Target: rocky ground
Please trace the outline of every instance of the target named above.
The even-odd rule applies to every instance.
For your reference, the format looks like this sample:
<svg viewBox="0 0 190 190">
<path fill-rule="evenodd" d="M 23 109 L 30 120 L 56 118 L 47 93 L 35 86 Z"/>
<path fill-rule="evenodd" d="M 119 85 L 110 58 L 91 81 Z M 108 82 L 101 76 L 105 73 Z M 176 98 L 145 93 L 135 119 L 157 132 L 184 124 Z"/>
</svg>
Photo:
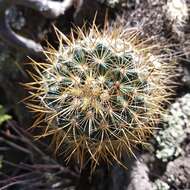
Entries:
<svg viewBox="0 0 190 190">
<path fill-rule="evenodd" d="M 24 190 L 37 189 L 52 189 L 60 190 L 62 189 L 123 190 L 185 190 L 190 189 L 190 64 L 189 60 L 190 48 L 190 16 L 188 8 L 190 4 L 189 0 L 99 0 L 95 1 L 89 0 L 84 0 L 82 5 L 79 1 L 67 10 L 64 15 L 54 18 L 50 18 L 42 17 L 37 11 L 21 6 L 11 6 L 8 10 L 8 21 L 12 29 L 19 34 L 45 46 L 47 40 L 56 47 L 55 39 L 52 27 L 54 23 L 63 33 L 68 34 L 72 25 L 71 23 L 81 26 L 84 19 L 93 20 L 94 14 L 98 9 L 97 20 L 99 24 L 103 23 L 107 8 L 109 11 L 109 22 L 119 22 L 127 27 L 139 27 L 142 31 L 142 36 L 149 37 L 154 37 L 161 43 L 170 44 L 178 62 L 178 76 L 176 80 L 178 83 L 171 105 L 167 105 L 167 116 L 163 116 L 163 122 L 159 125 L 160 129 L 155 132 L 154 136 L 150 141 L 152 146 L 138 152 L 138 161 L 127 157 L 124 161 L 128 167 L 127 171 L 115 165 L 107 169 L 103 166 L 98 168 L 94 175 L 89 178 L 88 171 L 84 170 L 80 176 L 75 166 L 70 167 L 68 172 L 61 163 L 48 156 L 48 151 L 40 151 L 46 149 L 44 144 L 33 143 L 29 134 L 19 129 L 21 127 L 27 129 L 31 124 L 32 116 L 22 103 L 17 103 L 25 97 L 27 93 L 20 84 L 29 80 L 26 70 L 28 60 L 26 55 L 30 55 L 31 51 L 25 51 L 17 44 L 8 44 L 4 40 L 0 41 L 0 104 L 4 105 L 0 109 L 0 186 L 0 190 L 8 189 Z M 32 52 L 32 56 L 42 61 L 43 57 L 39 57 L 39 52 Z M 0 24 L 2 22 L 1 12 L 0 14 Z M 0 34 L 2 30 L 2 25 L 0 25 Z M 11 118 L 8 122 L 3 122 Z"/>
</svg>

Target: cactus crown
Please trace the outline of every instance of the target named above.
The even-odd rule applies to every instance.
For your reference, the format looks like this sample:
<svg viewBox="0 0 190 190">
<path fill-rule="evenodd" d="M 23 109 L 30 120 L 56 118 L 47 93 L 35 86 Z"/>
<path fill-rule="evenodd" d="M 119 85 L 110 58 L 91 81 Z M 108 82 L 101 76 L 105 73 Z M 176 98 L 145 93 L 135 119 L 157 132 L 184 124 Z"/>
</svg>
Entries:
<svg viewBox="0 0 190 190">
<path fill-rule="evenodd" d="M 133 149 L 138 143 L 142 145 L 146 143 L 146 138 L 151 134 L 153 127 L 162 113 L 162 104 L 167 98 L 169 94 L 166 85 L 169 81 L 168 72 L 171 68 L 166 62 L 157 55 L 160 45 L 151 45 L 150 40 L 143 41 L 138 38 L 138 31 L 131 29 L 127 30 L 122 27 L 105 27 L 103 31 L 99 31 L 95 24 L 88 32 L 83 32 L 78 27 L 77 31 L 78 37 L 75 39 L 72 31 L 69 39 L 56 29 L 60 43 L 59 50 L 52 49 L 46 53 L 48 58 L 48 63 L 38 63 L 33 61 L 33 66 L 36 73 L 31 74 L 35 82 L 28 83 L 31 95 L 28 105 L 32 110 L 39 113 L 34 126 L 40 127 L 44 127 L 44 133 L 40 137 L 49 135 L 53 135 L 53 143 L 55 146 L 55 152 L 63 150 L 68 162 L 72 157 L 79 162 L 82 166 L 87 160 L 91 160 L 92 166 L 96 166 L 101 159 L 111 164 L 111 160 L 115 160 L 121 164 L 122 153 L 128 152 L 134 155 Z"/>
</svg>

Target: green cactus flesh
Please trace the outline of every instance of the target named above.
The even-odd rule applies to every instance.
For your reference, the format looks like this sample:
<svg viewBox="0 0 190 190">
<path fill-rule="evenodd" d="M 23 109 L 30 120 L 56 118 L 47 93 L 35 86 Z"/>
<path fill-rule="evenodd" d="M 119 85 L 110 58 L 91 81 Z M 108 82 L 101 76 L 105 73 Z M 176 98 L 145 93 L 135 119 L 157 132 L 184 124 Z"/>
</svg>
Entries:
<svg viewBox="0 0 190 190">
<path fill-rule="evenodd" d="M 81 133 L 87 135 L 95 141 L 101 139 L 101 134 L 99 131 L 104 125 L 108 125 L 112 133 L 119 133 L 119 125 L 130 125 L 131 128 L 138 127 L 136 122 L 132 118 L 132 113 L 140 114 L 142 112 L 146 112 L 146 106 L 143 98 L 140 94 L 146 93 L 148 89 L 148 84 L 146 80 L 141 80 L 134 66 L 132 54 L 130 52 L 120 56 L 115 55 L 108 47 L 98 44 L 91 52 L 84 49 L 74 49 L 72 56 L 70 61 L 60 59 L 54 66 L 43 73 L 45 81 L 44 85 L 47 89 L 47 93 L 42 98 L 45 107 L 52 109 L 57 113 L 61 113 L 56 116 L 57 123 L 57 127 L 61 127 L 65 125 L 69 128 L 70 125 L 78 126 L 76 129 L 76 133 L 80 135 Z M 133 97 L 134 90 L 138 90 L 139 94 L 137 97 Z M 117 138 L 110 134 L 107 138 L 111 138 L 115 139 Z M 99 59 L 100 63 L 94 63 L 94 59 Z"/>
</svg>

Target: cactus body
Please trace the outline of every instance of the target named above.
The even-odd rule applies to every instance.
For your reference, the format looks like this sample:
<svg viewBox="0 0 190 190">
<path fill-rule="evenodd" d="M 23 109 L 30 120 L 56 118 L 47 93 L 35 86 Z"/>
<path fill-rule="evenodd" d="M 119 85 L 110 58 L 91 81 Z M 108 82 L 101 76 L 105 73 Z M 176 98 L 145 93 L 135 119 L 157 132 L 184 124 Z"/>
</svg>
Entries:
<svg viewBox="0 0 190 190">
<path fill-rule="evenodd" d="M 110 163 L 114 160 L 121 164 L 122 155 L 126 152 L 133 154 L 133 148 L 139 145 L 144 145 L 148 136 L 152 133 L 152 129 L 162 113 L 162 105 L 167 99 L 169 95 L 168 86 L 166 86 L 170 80 L 168 73 L 171 72 L 171 68 L 166 61 L 161 59 L 159 54 L 160 50 L 160 45 L 151 45 L 149 40 L 141 40 L 138 36 L 138 31 L 131 29 L 127 30 L 122 27 L 105 27 L 103 31 L 99 31 L 94 24 L 89 32 L 84 33 L 79 29 L 77 30 L 78 38 L 75 40 L 72 34 L 70 40 L 57 30 L 60 45 L 58 50 L 51 50 L 47 52 L 48 58 L 48 63 L 39 63 L 33 62 L 34 69 L 36 73 L 31 75 L 36 81 L 28 84 L 31 94 L 30 103 L 27 104 L 32 110 L 39 113 L 35 126 L 44 128 L 44 133 L 41 137 L 49 135 L 53 135 L 53 143 L 55 146 L 55 151 L 63 151 L 68 161 L 72 158 L 80 163 L 81 167 L 87 160 L 91 160 L 92 166 L 96 166 L 102 160 Z"/>
</svg>

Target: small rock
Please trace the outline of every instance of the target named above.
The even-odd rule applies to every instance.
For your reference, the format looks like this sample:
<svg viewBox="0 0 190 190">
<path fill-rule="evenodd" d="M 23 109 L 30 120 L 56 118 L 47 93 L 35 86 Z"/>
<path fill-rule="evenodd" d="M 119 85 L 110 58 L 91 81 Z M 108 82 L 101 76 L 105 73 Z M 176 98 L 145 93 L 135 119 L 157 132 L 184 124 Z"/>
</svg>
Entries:
<svg viewBox="0 0 190 190">
<path fill-rule="evenodd" d="M 169 164 L 167 166 L 166 173 L 167 178 L 168 176 L 168 181 L 170 181 L 173 185 L 178 187 L 182 189 L 186 189 L 190 188 L 190 156 L 188 157 L 180 157 L 177 159 L 173 161 L 169 162 Z"/>
</svg>

